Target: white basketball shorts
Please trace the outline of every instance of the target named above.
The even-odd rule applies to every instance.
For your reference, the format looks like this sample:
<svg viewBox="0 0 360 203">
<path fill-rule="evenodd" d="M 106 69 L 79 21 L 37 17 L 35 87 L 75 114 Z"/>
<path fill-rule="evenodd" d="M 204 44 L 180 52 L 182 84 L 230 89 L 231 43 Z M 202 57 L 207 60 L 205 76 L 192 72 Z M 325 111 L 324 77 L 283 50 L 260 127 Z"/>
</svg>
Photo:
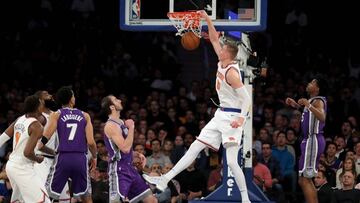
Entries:
<svg viewBox="0 0 360 203">
<path fill-rule="evenodd" d="M 239 113 L 231 112 L 225 112 L 218 109 L 215 113 L 214 117 L 213 117 L 201 131 L 200 135 L 197 138 L 197 140 L 205 144 L 212 149 L 217 151 L 222 143 L 223 145 L 227 143 L 234 143 L 240 145 L 242 135 L 243 127 L 233 128 L 230 126 L 231 122 L 239 118 Z M 242 126 L 244 126 L 245 122 L 244 123 Z"/>
</svg>

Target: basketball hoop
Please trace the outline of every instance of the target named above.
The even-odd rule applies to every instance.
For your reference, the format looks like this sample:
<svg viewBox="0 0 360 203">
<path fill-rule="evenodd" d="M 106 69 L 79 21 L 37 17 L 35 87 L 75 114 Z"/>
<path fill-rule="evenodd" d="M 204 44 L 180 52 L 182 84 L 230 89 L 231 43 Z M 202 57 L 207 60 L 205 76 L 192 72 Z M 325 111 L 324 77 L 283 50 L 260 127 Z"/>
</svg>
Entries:
<svg viewBox="0 0 360 203">
<path fill-rule="evenodd" d="M 190 31 L 200 38 L 201 38 L 201 31 L 202 25 L 200 17 L 200 13 L 198 13 L 195 11 L 186 11 L 182 12 L 169 12 L 167 15 L 168 17 L 174 25 L 178 32 L 175 34 L 178 35 L 183 36 L 184 34 L 185 33 Z"/>
</svg>

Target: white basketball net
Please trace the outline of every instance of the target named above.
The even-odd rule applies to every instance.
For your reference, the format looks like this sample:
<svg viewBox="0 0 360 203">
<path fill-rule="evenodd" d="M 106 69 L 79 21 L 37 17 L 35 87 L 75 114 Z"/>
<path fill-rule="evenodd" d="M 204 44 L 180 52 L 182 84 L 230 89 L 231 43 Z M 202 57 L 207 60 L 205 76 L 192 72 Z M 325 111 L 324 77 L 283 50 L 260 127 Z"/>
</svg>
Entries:
<svg viewBox="0 0 360 203">
<path fill-rule="evenodd" d="M 189 11 L 187 12 L 175 12 L 169 13 L 167 14 L 169 18 L 174 25 L 175 27 L 178 31 L 176 34 L 177 35 L 183 36 L 185 33 L 190 31 L 200 38 L 201 38 L 201 33 L 202 23 L 200 19 L 200 14 L 196 12 L 193 12 Z"/>
</svg>

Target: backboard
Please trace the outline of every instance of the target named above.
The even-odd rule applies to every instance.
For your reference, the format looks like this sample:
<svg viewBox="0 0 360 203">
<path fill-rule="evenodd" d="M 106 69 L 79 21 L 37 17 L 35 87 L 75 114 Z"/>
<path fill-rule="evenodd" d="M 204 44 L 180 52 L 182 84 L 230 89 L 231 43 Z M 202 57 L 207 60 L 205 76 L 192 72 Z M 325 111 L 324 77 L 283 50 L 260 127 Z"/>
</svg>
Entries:
<svg viewBox="0 0 360 203">
<path fill-rule="evenodd" d="M 215 26 L 218 31 L 260 31 L 266 29 L 267 15 L 267 0 L 185 0 L 120 0 L 120 27 L 122 30 L 135 31 L 177 31 L 167 16 L 167 12 L 173 12 L 195 10 L 205 10 L 213 20 Z M 207 30 L 206 23 L 203 23 L 203 30 Z"/>
</svg>

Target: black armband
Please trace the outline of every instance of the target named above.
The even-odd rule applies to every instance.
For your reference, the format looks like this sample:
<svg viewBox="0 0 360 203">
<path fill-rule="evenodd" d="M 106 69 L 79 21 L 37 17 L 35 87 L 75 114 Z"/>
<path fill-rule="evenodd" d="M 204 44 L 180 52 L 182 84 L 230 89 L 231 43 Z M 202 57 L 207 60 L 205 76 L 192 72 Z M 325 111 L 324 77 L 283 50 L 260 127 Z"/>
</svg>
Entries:
<svg viewBox="0 0 360 203">
<path fill-rule="evenodd" d="M 44 136 L 42 136 L 41 141 L 42 144 L 45 145 L 47 145 L 45 144 L 49 141 L 48 138 L 47 138 Z"/>
</svg>

